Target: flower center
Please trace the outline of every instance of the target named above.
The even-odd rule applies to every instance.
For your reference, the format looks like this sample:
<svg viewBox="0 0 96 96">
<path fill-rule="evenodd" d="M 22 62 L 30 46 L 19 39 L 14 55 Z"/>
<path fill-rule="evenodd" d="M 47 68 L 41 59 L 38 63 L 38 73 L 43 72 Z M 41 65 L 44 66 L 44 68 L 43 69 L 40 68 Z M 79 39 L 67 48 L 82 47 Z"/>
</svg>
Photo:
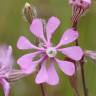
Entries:
<svg viewBox="0 0 96 96">
<path fill-rule="evenodd" d="M 55 48 L 51 47 L 46 50 L 46 55 L 47 53 L 48 57 L 52 57 L 51 58 L 56 56 L 57 52 L 57 50 Z"/>
</svg>

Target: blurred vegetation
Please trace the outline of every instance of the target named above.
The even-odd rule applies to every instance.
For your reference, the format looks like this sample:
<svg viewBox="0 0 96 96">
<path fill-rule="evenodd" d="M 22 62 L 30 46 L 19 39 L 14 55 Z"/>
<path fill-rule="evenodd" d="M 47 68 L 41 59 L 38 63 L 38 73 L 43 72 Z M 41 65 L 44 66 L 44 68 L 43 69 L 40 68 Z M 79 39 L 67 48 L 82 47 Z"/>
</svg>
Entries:
<svg viewBox="0 0 96 96">
<path fill-rule="evenodd" d="M 55 33 L 59 35 L 55 35 L 54 42 L 58 41 L 59 39 L 59 38 L 66 29 L 71 26 L 70 20 L 71 14 L 71 9 L 69 5 L 68 4 L 68 0 L 0 0 L 0 41 L 1 45 L 3 43 L 8 44 L 13 46 L 14 55 L 15 59 L 19 58 L 22 54 L 26 54 L 22 51 L 22 52 L 17 49 L 16 47 L 16 43 L 20 35 L 25 35 L 32 41 L 34 41 L 34 38 L 29 31 L 29 27 L 22 17 L 22 9 L 24 5 L 26 2 L 30 2 L 31 3 L 37 7 L 38 15 L 38 17 L 46 18 L 47 19 L 51 16 L 57 16 L 61 21 L 61 25 Z M 85 16 L 81 17 L 83 18 L 81 19 L 78 27 L 80 32 L 80 37 L 79 41 L 82 48 L 87 49 L 96 50 L 96 1 L 93 1 L 93 3 L 90 9 Z M 13 82 L 12 85 L 12 96 L 40 96 L 40 88 L 34 82 L 34 75 L 27 77 L 16 82 Z M 68 77 L 64 76 L 64 75 L 59 69 L 58 72 L 60 76 L 60 84 L 56 86 L 48 86 L 47 89 L 48 96 L 73 96 L 72 88 L 71 87 L 69 82 Z M 90 60 L 86 60 L 88 61 L 85 66 L 85 71 L 87 87 L 88 87 L 89 96 L 96 96 L 96 64 L 92 64 L 94 63 Z M 0 96 L 3 96 L 2 89 L 1 87 L 0 90 Z M 61 34 L 58 34 L 59 33 Z"/>
</svg>

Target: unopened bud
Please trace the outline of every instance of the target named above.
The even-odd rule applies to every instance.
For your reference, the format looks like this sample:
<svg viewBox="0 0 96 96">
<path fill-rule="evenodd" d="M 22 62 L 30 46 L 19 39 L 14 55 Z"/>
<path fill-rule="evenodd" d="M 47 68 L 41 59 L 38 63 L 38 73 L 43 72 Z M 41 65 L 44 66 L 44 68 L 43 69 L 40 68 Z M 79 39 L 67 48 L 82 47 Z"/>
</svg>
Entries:
<svg viewBox="0 0 96 96">
<path fill-rule="evenodd" d="M 72 16 L 72 23 L 74 24 L 78 22 L 80 17 L 85 13 L 88 8 L 89 10 L 89 8 L 91 4 L 91 0 L 69 0 L 69 3 L 72 7 L 72 13 L 73 11 Z"/>
<path fill-rule="evenodd" d="M 27 2 L 26 2 L 24 7 L 23 10 L 23 14 L 26 21 L 28 21 L 29 24 L 31 24 L 33 19 L 36 18 L 37 18 L 37 13 L 36 9 L 32 4 L 32 6 Z"/>
<path fill-rule="evenodd" d="M 96 51 L 87 50 L 86 52 L 85 50 L 85 56 L 86 56 L 90 58 L 95 61 L 96 64 Z"/>
</svg>

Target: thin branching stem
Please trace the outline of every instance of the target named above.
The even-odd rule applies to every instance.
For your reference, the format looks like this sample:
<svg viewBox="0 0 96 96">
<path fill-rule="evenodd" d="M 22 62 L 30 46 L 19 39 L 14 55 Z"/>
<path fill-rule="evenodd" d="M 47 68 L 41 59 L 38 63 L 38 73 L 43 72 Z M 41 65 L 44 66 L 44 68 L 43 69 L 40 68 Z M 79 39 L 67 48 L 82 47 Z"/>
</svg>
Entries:
<svg viewBox="0 0 96 96">
<path fill-rule="evenodd" d="M 43 83 L 41 84 L 40 85 L 42 96 L 47 96 L 45 89 L 45 87 Z"/>
<path fill-rule="evenodd" d="M 81 73 L 83 86 L 84 96 L 88 96 L 88 94 L 86 86 L 85 80 L 84 67 L 84 57 L 83 57 L 80 62 Z"/>
<path fill-rule="evenodd" d="M 80 61 L 79 61 L 81 72 L 82 81 L 83 87 L 84 96 L 88 96 L 88 94 L 86 86 L 85 80 L 84 67 L 84 55 Z M 77 23 L 73 24 L 74 27 L 73 27 L 76 31 L 77 29 Z M 79 46 L 78 38 L 75 42 L 75 45 L 78 46 Z"/>
</svg>

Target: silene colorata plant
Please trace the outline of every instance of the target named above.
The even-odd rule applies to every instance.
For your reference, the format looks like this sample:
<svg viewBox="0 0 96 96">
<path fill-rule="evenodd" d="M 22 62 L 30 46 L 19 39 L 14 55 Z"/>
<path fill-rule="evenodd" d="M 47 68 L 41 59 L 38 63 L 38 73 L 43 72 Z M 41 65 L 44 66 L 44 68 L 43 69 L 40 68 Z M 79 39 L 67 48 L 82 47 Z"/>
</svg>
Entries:
<svg viewBox="0 0 96 96">
<path fill-rule="evenodd" d="M 56 17 L 58 16 L 52 16 L 47 20 L 38 17 L 36 7 L 28 3 L 25 3 L 25 5 L 23 9 L 23 16 L 29 24 L 29 30 L 32 34 L 34 36 L 35 42 L 35 43 L 30 42 L 27 38 L 23 35 L 18 38 L 17 44 L 16 44 L 18 49 L 23 51 L 26 50 L 30 50 L 30 53 L 28 53 L 18 58 L 17 63 L 18 64 L 20 68 L 19 69 L 15 68 L 14 69 L 15 61 L 12 54 L 12 46 L 10 45 L 0 45 L 0 84 L 1 84 L 4 91 L 4 96 L 10 96 L 11 84 L 11 82 L 16 81 L 25 77 L 25 78 L 31 75 L 35 74 L 35 83 L 39 86 L 41 90 L 42 96 L 48 96 L 48 95 L 45 89 L 48 85 L 53 86 L 54 86 L 60 83 L 58 71 L 56 67 L 58 64 L 59 69 L 66 75 L 63 76 L 67 76 L 72 87 L 74 96 L 89 96 L 88 91 L 90 91 L 86 85 L 84 72 L 85 72 L 84 64 L 86 60 L 87 57 L 91 58 L 96 64 L 96 52 L 92 50 L 84 50 L 84 49 L 80 47 L 80 45 L 78 41 L 80 34 L 78 31 L 78 24 L 80 20 L 81 17 L 86 14 L 86 13 L 89 9 L 91 5 L 91 0 L 69 0 L 69 5 L 72 10 L 72 15 L 70 20 L 71 24 L 71 26 L 64 31 L 61 37 L 57 43 L 56 44 L 52 43 L 52 38 L 53 38 L 56 31 L 62 24 L 62 23 L 59 18 Z M 80 93 L 78 81 L 78 76 L 81 75 L 82 88 L 83 92 L 81 93 Z M 59 57 L 62 55 L 62 58 Z"/>
</svg>

